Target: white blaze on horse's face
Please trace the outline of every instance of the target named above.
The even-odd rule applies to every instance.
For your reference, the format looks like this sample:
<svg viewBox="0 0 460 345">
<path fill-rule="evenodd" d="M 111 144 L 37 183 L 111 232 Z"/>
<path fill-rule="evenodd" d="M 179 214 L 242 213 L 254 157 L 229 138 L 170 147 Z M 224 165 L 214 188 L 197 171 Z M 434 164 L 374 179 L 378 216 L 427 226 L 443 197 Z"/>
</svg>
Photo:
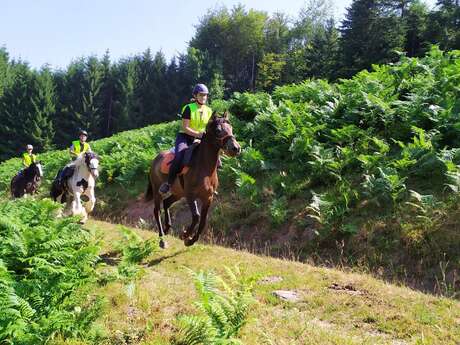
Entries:
<svg viewBox="0 0 460 345">
<path fill-rule="evenodd" d="M 99 162 L 97 158 L 94 158 L 90 160 L 89 165 L 90 171 L 94 178 L 97 178 L 99 174 L 98 169 Z"/>
<path fill-rule="evenodd" d="M 43 177 L 43 169 L 41 164 L 39 163 L 37 164 L 36 165 L 39 171 L 39 177 Z"/>
</svg>

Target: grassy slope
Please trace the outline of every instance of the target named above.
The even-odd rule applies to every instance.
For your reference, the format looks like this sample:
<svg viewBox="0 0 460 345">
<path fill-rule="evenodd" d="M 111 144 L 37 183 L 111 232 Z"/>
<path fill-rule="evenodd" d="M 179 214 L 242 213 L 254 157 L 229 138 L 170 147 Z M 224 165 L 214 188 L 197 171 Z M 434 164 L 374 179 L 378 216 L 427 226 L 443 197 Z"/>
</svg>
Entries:
<svg viewBox="0 0 460 345">
<path fill-rule="evenodd" d="M 112 282 L 96 291 L 109 299 L 106 308 L 98 322 L 109 331 L 110 344 L 167 344 L 174 331 L 174 321 L 179 314 L 195 312 L 193 304 L 195 294 L 192 279 L 183 267 L 195 270 L 211 270 L 224 275 L 224 266 L 238 265 L 249 275 L 257 275 L 261 277 L 278 276 L 283 278 L 282 282 L 263 284 L 256 284 L 255 294 L 258 301 L 251 315 L 252 319 L 244 329 L 242 339 L 246 344 L 458 344 L 460 337 L 460 303 L 454 300 L 426 295 L 406 288 L 388 284 L 363 274 L 348 273 L 337 270 L 315 267 L 300 263 L 253 255 L 249 253 L 215 246 L 196 245 L 186 249 L 178 239 L 169 237 L 169 249 L 154 254 L 144 261 L 144 275 L 136 281 L 134 291 L 119 282 Z M 120 237 L 116 225 L 92 220 L 85 225 L 101 233 L 103 253 L 112 252 L 114 241 Z M 301 301 L 294 303 L 280 301 L 271 294 L 278 289 L 296 290 L 301 296 Z M 341 286 L 352 286 L 354 290 L 336 290 L 329 288 L 335 283 Z M 153 235 L 151 231 L 135 230 L 145 239 Z"/>
</svg>

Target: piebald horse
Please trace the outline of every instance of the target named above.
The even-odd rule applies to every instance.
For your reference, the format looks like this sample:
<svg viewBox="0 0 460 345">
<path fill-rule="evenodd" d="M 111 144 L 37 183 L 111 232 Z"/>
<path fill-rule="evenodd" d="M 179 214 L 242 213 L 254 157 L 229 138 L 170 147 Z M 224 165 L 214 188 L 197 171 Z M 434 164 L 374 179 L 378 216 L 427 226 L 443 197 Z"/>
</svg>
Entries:
<svg viewBox="0 0 460 345">
<path fill-rule="evenodd" d="M 175 202 L 185 197 L 192 213 L 192 223 L 180 236 L 186 246 L 191 246 L 197 241 L 206 224 L 207 214 L 215 192 L 218 186 L 218 178 L 217 174 L 218 158 L 221 151 L 230 156 L 236 156 L 240 154 L 241 148 L 235 138 L 226 112 L 223 117 L 217 117 L 215 112 L 207 124 L 206 131 L 194 153 L 191 165 L 186 173 L 177 177 L 171 188 L 171 195 L 162 201 L 162 197 L 159 192 L 160 185 L 166 181 L 168 176 L 161 167 L 163 162 L 168 155 L 167 151 L 159 153 L 153 161 L 151 165 L 147 190 L 145 196 L 146 201 L 154 200 L 154 217 L 158 227 L 160 239 L 160 247 L 165 249 L 166 245 L 163 236 L 168 233 L 171 227 L 171 220 L 169 208 Z M 165 227 L 164 229 L 160 217 L 160 210 L 162 202 L 165 215 Z M 201 200 L 201 215 L 198 209 L 197 200 Z M 199 221 L 198 230 L 194 232 L 196 226 Z"/>
<path fill-rule="evenodd" d="M 88 151 L 79 155 L 76 160 L 69 164 L 69 168 L 74 169 L 73 175 L 61 183 L 56 178 L 53 182 L 50 194 L 54 201 L 62 202 L 66 202 L 65 213 L 73 215 L 82 215 L 83 217 L 81 221 L 86 222 L 88 218 L 88 215 L 94 208 L 96 200 L 94 191 L 95 187 L 95 181 L 99 174 L 98 168 L 99 166 L 99 158 L 95 153 Z M 80 198 L 82 195 L 86 195 L 88 199 L 83 208 Z"/>
</svg>

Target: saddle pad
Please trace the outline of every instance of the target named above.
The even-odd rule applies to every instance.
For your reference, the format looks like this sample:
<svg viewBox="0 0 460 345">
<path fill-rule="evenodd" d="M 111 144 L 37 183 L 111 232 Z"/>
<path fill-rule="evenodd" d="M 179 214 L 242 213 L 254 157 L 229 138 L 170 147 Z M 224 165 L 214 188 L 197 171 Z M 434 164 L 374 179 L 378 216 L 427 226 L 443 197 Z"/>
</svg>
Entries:
<svg viewBox="0 0 460 345">
<path fill-rule="evenodd" d="M 169 172 L 170 166 L 175 156 L 174 152 L 168 151 L 162 153 L 163 157 L 163 158 L 161 162 L 160 172 L 164 174 L 168 174 Z M 189 168 L 188 166 L 184 166 L 179 174 L 180 175 L 184 175 L 188 172 Z"/>
</svg>

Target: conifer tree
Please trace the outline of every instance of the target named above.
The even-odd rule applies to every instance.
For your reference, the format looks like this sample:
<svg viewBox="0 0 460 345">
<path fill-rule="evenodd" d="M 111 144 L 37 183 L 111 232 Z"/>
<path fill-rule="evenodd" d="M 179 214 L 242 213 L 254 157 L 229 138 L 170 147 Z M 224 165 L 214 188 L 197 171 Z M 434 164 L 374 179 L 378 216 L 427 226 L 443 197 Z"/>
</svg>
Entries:
<svg viewBox="0 0 460 345">
<path fill-rule="evenodd" d="M 396 15 L 392 9 L 392 4 L 388 5 L 378 0 L 354 0 L 350 8 L 348 8 L 345 19 L 342 22 L 340 30 L 342 34 L 341 43 L 340 60 L 342 67 L 341 76 L 349 77 L 363 69 L 369 69 L 372 64 L 389 63 L 397 58 L 396 50 L 402 51 L 404 46 L 404 27 L 400 18 Z"/>
</svg>

